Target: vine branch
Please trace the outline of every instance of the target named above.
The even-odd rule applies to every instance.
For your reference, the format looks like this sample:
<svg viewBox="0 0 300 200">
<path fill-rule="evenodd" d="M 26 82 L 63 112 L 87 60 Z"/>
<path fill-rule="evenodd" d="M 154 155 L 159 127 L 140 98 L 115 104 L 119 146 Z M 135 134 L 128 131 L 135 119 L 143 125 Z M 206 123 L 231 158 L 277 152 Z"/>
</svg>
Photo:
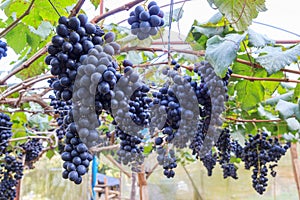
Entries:
<svg viewBox="0 0 300 200">
<path fill-rule="evenodd" d="M 224 119 L 236 122 L 250 122 L 257 123 L 272 122 L 280 122 L 283 120 L 279 119 L 269 120 L 253 119 L 240 119 L 229 117 L 227 117 Z"/>
<path fill-rule="evenodd" d="M 91 20 L 91 23 L 97 23 L 101 20 L 109 16 L 125 10 L 128 10 L 134 6 L 144 1 L 145 0 L 137 0 L 130 2 L 126 4 L 112 10 L 103 14 L 104 15 L 99 15 L 95 17 Z"/>
<path fill-rule="evenodd" d="M 47 75 L 43 75 L 38 77 L 30 78 L 30 80 L 29 81 L 25 81 L 17 85 L 18 86 L 13 86 L 13 88 L 9 88 L 6 90 L 1 94 L 0 95 L 0 100 L 4 99 L 10 95 L 23 89 L 25 89 L 30 86 L 40 81 L 46 80 L 47 79 L 55 77 L 52 75 L 45 74 Z"/>
<path fill-rule="evenodd" d="M 50 110 L 51 108 L 48 104 L 47 102 L 43 101 L 43 99 L 37 95 L 31 95 L 33 96 L 28 96 L 22 97 L 22 99 L 20 101 L 21 104 L 27 102 L 34 102 L 38 104 L 43 108 L 47 110 Z M 13 98 L 7 98 L 3 100 L 0 100 L 0 104 L 7 104 L 12 106 L 15 107 L 17 101 L 19 101 L 19 99 Z"/>
<path fill-rule="evenodd" d="M 236 74 L 231 74 L 231 77 L 239 78 L 251 81 L 265 81 L 280 82 L 287 82 L 300 83 L 300 80 L 294 80 L 287 78 L 271 78 L 265 77 L 267 78 L 253 77 L 247 76 Z"/>
<path fill-rule="evenodd" d="M 36 0 L 32 0 L 29 6 L 25 12 L 18 18 L 13 22 L 6 28 L 0 33 L 0 38 L 4 37 L 7 33 L 17 26 L 20 21 L 26 16 L 29 15 L 35 1 Z"/>
</svg>

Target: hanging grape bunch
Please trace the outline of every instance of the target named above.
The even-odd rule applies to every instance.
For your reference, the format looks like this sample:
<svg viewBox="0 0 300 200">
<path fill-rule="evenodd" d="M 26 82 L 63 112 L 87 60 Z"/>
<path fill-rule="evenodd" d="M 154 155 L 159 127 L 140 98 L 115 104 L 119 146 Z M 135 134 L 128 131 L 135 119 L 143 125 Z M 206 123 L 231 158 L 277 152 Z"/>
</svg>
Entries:
<svg viewBox="0 0 300 200">
<path fill-rule="evenodd" d="M 3 113 L 0 113 L 0 156 L 6 152 L 6 149 L 8 145 L 8 138 L 9 140 L 12 136 L 11 128 L 12 124 L 12 122 L 10 122 L 10 117 L 7 115 Z"/>
<path fill-rule="evenodd" d="M 6 51 L 7 53 L 7 43 L 0 40 L 0 60 L 2 57 L 6 57 L 7 55 Z"/>
<path fill-rule="evenodd" d="M 52 44 L 48 48 L 48 53 L 51 54 L 47 56 L 45 60 L 46 64 L 51 65 L 51 74 L 57 76 L 58 80 L 53 82 L 51 87 L 55 90 L 55 93 L 58 100 L 62 99 L 66 101 L 70 100 L 72 97 L 73 84 L 75 80 L 77 73 L 77 68 L 83 61 L 86 57 L 86 55 L 90 49 L 99 44 L 102 45 L 104 42 L 102 36 L 104 35 L 104 31 L 98 26 L 88 22 L 88 19 L 86 15 L 81 14 L 76 17 L 72 17 L 69 19 L 63 16 L 58 19 L 59 24 L 56 28 L 57 35 L 52 38 Z"/>
<path fill-rule="evenodd" d="M 128 18 L 128 22 L 131 26 L 131 34 L 136 35 L 139 40 L 143 40 L 147 38 L 151 35 L 153 36 L 157 34 L 158 30 L 158 28 L 164 25 L 164 19 L 163 21 L 164 13 L 160 8 L 155 1 L 153 1 L 148 4 L 148 10 L 145 10 L 143 6 L 138 5 L 140 6 L 135 7 L 135 10 L 130 13 L 130 17 Z"/>
</svg>

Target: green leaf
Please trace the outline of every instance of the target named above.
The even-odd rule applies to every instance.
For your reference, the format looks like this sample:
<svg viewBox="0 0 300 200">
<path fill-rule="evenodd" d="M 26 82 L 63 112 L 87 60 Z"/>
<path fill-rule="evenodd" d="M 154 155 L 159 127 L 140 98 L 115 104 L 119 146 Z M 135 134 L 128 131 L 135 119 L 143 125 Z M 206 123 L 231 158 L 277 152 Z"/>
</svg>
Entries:
<svg viewBox="0 0 300 200">
<path fill-rule="evenodd" d="M 27 33 L 30 32 L 30 31 L 27 26 L 22 23 L 19 23 L 16 27 L 7 33 L 6 37 L 8 45 L 18 54 L 27 46 Z"/>
<path fill-rule="evenodd" d="M 101 2 L 98 1 L 100 0 L 90 0 L 90 1 L 94 6 L 96 10 Z M 100 1 L 105 1 L 103 0 L 102 0 Z"/>
<path fill-rule="evenodd" d="M 47 151 L 46 156 L 49 160 L 50 159 L 55 155 L 55 151 L 51 149 Z"/>
<path fill-rule="evenodd" d="M 275 44 L 275 41 L 269 38 L 265 35 L 258 33 L 251 29 L 248 29 L 248 34 L 249 46 L 252 47 L 250 46 L 257 47 L 263 47 L 267 45 L 271 45 Z"/>
<path fill-rule="evenodd" d="M 300 124 L 299 122 L 296 118 L 292 117 L 294 118 L 290 118 L 286 119 L 287 124 L 289 128 L 289 130 L 293 131 L 300 130 Z"/>
<path fill-rule="evenodd" d="M 38 35 L 42 38 L 44 39 L 47 38 L 53 29 L 53 27 L 51 23 L 47 21 L 43 21 L 39 26 L 37 30 L 32 27 L 31 31 L 37 35 Z"/>
<path fill-rule="evenodd" d="M 11 121 L 14 123 L 20 123 L 22 124 L 27 122 L 27 117 L 25 113 L 21 112 L 15 112 L 15 113 L 11 115 Z"/>
<path fill-rule="evenodd" d="M 144 153 L 145 155 L 149 155 L 153 149 L 153 144 L 151 141 L 150 143 L 146 143 L 148 144 L 144 146 Z"/>
<path fill-rule="evenodd" d="M 275 109 L 279 111 L 280 114 L 283 119 L 286 119 L 294 115 L 295 111 L 295 109 L 298 109 L 298 105 L 296 104 L 291 103 L 283 100 L 279 100 L 277 104 Z"/>
<path fill-rule="evenodd" d="M 293 102 L 297 102 L 298 100 L 299 98 L 300 100 L 300 84 L 299 82 L 296 86 L 295 90 L 294 88 Z"/>
<path fill-rule="evenodd" d="M 48 66 L 46 64 L 45 66 L 44 60 L 46 55 L 44 55 L 39 58 L 33 63 L 32 63 L 30 67 L 23 70 L 19 72 L 16 76 L 17 77 L 23 80 L 44 73 Z"/>
<path fill-rule="evenodd" d="M 268 46 L 259 51 L 259 52 L 264 54 L 256 58 L 256 61 L 263 67 L 267 70 L 268 74 L 272 74 L 275 73 L 286 66 L 289 65 L 298 60 L 298 56 L 300 56 L 300 44 L 297 45 L 289 49 L 284 51 L 279 47 L 270 47 Z"/>
<path fill-rule="evenodd" d="M 265 0 L 211 0 L 207 1 L 212 5 L 213 4 L 218 8 L 220 12 L 224 14 L 225 16 L 229 21 L 235 30 L 240 31 L 245 31 L 252 22 L 252 20 L 258 16 L 258 12 L 267 10 L 265 6 Z"/>
<path fill-rule="evenodd" d="M 246 34 L 245 33 L 243 34 L 229 34 L 224 37 L 216 36 L 218 35 L 211 37 L 213 38 L 208 39 L 207 44 L 206 55 L 205 57 L 209 63 L 213 66 L 215 71 L 218 76 L 222 77 L 226 74 L 228 66 L 230 66 L 237 55 L 237 53 L 240 47 L 240 43 L 245 39 Z"/>
<path fill-rule="evenodd" d="M 172 22 L 174 21 L 176 22 L 180 20 L 182 18 L 183 14 L 184 11 L 182 7 L 178 8 L 177 8 L 173 10 Z M 164 22 L 165 22 L 164 26 L 169 26 L 169 22 L 170 12 L 165 12 L 164 18 Z"/>
<path fill-rule="evenodd" d="M 235 88 L 237 92 L 237 98 L 241 103 L 241 108 L 246 111 L 247 111 L 255 107 L 258 103 L 262 101 L 264 97 L 264 89 L 260 82 L 252 82 L 245 80 L 241 80 L 243 81 L 239 81 L 236 85 Z"/>
<path fill-rule="evenodd" d="M 292 98 L 294 92 L 292 91 L 289 92 L 281 95 L 276 96 L 266 100 L 266 101 L 261 103 L 264 105 L 274 105 L 276 104 L 281 100 L 289 101 L 293 99 Z"/>
</svg>

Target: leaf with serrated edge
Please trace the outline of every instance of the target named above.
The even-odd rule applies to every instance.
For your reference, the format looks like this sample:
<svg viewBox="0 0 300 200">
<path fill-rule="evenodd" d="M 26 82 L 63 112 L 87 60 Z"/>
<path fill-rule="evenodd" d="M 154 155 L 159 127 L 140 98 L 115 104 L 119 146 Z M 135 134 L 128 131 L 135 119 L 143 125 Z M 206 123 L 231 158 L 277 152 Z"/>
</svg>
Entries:
<svg viewBox="0 0 300 200">
<path fill-rule="evenodd" d="M 224 14 L 225 16 L 229 21 L 235 30 L 240 31 L 245 31 L 252 22 L 252 20 L 258 16 L 258 12 L 267 10 L 265 6 L 265 0 L 211 0 L 207 1 L 212 5 L 213 4 L 218 8 L 220 12 Z"/>
<path fill-rule="evenodd" d="M 294 104 L 283 100 L 279 100 L 275 108 L 275 109 L 279 111 L 280 115 L 285 119 L 290 117 L 294 115 L 295 111 L 296 108 L 298 107 L 297 104 Z"/>
<path fill-rule="evenodd" d="M 269 38 L 265 35 L 258 33 L 251 29 L 250 30 L 249 28 L 248 33 L 249 46 L 258 47 L 263 47 L 267 45 L 268 45 L 272 44 L 271 45 L 275 44 L 275 41 Z"/>
<path fill-rule="evenodd" d="M 218 76 L 223 77 L 226 73 L 227 69 L 232 63 L 235 58 L 240 47 L 240 43 L 245 39 L 246 33 L 242 34 L 228 34 L 224 37 L 221 37 L 217 35 L 207 40 L 207 45 L 206 54 L 205 56 L 207 61 L 213 66 L 215 71 Z"/>
<path fill-rule="evenodd" d="M 300 56 L 300 44 L 297 45 L 285 51 L 282 51 L 282 49 L 277 47 L 267 47 L 260 50 L 259 52 L 263 53 L 267 53 L 260 56 L 256 58 L 256 60 L 261 66 L 267 70 L 268 74 L 272 74 L 275 73 L 286 66 L 287 66 L 298 60 L 298 56 Z"/>
</svg>

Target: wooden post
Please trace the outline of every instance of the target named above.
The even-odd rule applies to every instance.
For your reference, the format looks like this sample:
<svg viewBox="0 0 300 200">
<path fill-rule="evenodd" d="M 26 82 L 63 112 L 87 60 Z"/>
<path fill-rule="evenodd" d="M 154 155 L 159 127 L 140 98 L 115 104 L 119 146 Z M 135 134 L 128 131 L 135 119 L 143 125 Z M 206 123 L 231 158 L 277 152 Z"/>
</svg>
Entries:
<svg viewBox="0 0 300 200">
<path fill-rule="evenodd" d="M 138 173 L 138 182 L 139 186 L 140 200 L 148 200 L 149 198 L 148 193 L 147 182 L 145 176 L 145 172 L 144 165 L 141 166 L 141 171 L 142 172 Z"/>
<path fill-rule="evenodd" d="M 20 200 L 20 195 L 21 191 L 20 193 L 21 189 L 21 180 L 22 180 L 21 178 L 18 182 L 17 186 L 16 187 L 16 195 L 15 200 Z"/>
<path fill-rule="evenodd" d="M 108 178 L 104 177 L 104 181 L 105 193 L 105 200 L 108 200 L 109 193 L 107 183 L 107 179 Z"/>
<path fill-rule="evenodd" d="M 298 196 L 299 200 L 300 200 L 300 165 L 298 157 L 297 148 L 297 144 L 292 143 L 291 145 L 290 152 L 291 150 L 292 163 L 294 175 L 297 187 L 298 192 Z"/>
<path fill-rule="evenodd" d="M 132 177 L 131 175 L 132 181 L 131 194 L 131 198 L 129 199 L 134 200 L 136 199 L 136 178 L 137 176 L 135 172 L 132 172 Z"/>
</svg>

